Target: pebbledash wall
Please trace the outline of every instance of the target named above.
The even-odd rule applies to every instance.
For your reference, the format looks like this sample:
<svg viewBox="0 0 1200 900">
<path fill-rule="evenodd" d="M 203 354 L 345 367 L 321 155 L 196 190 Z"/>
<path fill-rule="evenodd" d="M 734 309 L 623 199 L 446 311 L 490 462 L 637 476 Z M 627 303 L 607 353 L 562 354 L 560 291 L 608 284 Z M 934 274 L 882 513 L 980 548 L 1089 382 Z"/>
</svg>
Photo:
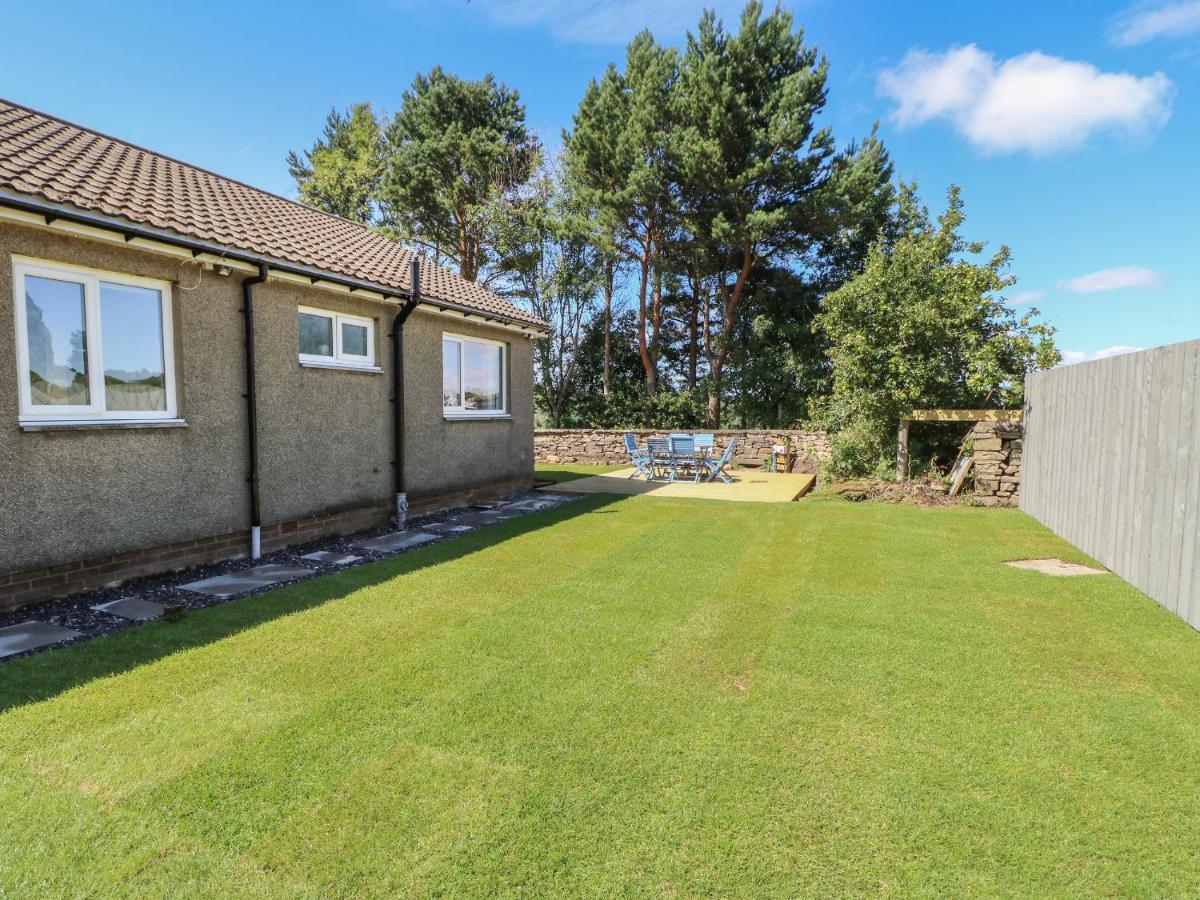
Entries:
<svg viewBox="0 0 1200 900">
<path fill-rule="evenodd" d="M 599 463 L 618 464 L 628 462 L 629 458 L 623 443 L 624 430 L 578 429 L 539 429 L 534 432 L 535 457 L 540 461 L 555 463 Z M 822 461 L 830 459 L 830 442 L 823 430 L 724 430 L 713 432 L 722 447 L 730 437 L 735 437 L 740 445 L 735 450 L 735 460 L 765 460 L 773 445 L 781 443 L 783 436 L 790 435 L 799 460 L 807 459 Z M 641 444 L 647 437 L 666 436 L 666 430 L 638 430 L 632 432 Z"/>
<path fill-rule="evenodd" d="M 248 553 L 247 452 L 241 278 L 205 272 L 198 285 L 196 269 L 168 256 L 23 226 L 0 224 L 0 610 L 144 575 Z M 386 525 L 391 513 L 393 477 L 390 328 L 396 308 L 287 282 L 270 281 L 255 288 L 255 324 L 264 552 L 319 537 Z M 181 427 L 113 428 L 31 431 L 18 427 L 12 254 L 168 281 L 172 286 Z M 418 308 L 405 328 L 405 470 L 412 512 L 418 513 L 533 484 L 532 341 L 523 334 Z M 453 421 L 443 417 L 441 402 L 441 333 L 487 337 L 507 344 L 510 416 L 490 420 Z M 305 368 L 298 362 L 297 307 L 302 305 L 373 318 L 379 372 Z"/>
</svg>

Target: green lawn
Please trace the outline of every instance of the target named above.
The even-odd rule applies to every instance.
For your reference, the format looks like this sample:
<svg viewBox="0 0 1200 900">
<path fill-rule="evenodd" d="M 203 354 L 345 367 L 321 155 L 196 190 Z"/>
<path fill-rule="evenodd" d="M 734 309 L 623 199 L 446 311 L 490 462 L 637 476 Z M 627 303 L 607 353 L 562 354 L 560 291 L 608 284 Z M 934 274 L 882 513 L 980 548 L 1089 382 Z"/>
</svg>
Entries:
<svg viewBox="0 0 1200 900">
<path fill-rule="evenodd" d="M 630 467 L 625 465 L 563 464 L 539 463 L 536 471 L 539 480 L 561 483 Z"/>
<path fill-rule="evenodd" d="M 1005 558 L 1078 554 L 1019 512 L 822 502 L 770 505 L 596 496 L 379 563 L 0 667 L 0 895 L 19 897 L 54 895 L 533 895 L 1196 894 L 1200 875 L 1200 635 L 1113 576 L 1060 580 L 1000 565 Z"/>
</svg>

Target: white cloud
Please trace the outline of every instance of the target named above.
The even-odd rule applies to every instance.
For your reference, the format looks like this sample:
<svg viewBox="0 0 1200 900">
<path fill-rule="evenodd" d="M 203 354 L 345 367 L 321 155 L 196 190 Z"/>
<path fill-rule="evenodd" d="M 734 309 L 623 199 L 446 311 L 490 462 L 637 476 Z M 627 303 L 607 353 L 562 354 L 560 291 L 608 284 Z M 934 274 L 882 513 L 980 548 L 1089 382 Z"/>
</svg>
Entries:
<svg viewBox="0 0 1200 900">
<path fill-rule="evenodd" d="M 1017 307 L 1031 304 L 1037 302 L 1045 297 L 1046 291 L 1041 289 L 1035 290 L 1018 291 L 1007 298 L 1007 302 L 1011 306 Z"/>
<path fill-rule="evenodd" d="M 1151 5 L 1139 4 L 1125 11 L 1117 18 L 1110 32 L 1111 41 L 1120 46 L 1131 46 L 1145 43 L 1158 38 L 1183 37 L 1200 31 L 1200 0 L 1180 0 L 1180 2 L 1168 2 Z"/>
<path fill-rule="evenodd" d="M 668 42 L 682 37 L 689 29 L 694 30 L 705 8 L 713 8 L 727 25 L 735 29 L 744 3 L 727 0 L 708 2 L 702 0 L 476 0 L 467 9 L 477 9 L 495 24 L 523 27 L 543 27 L 559 40 L 575 43 L 600 44 L 624 44 L 643 29 L 649 28 L 658 39 Z M 422 8 L 424 0 L 395 0 L 402 6 Z"/>
<path fill-rule="evenodd" d="M 1060 365 L 1070 365 L 1097 360 L 1124 354 L 1137 352 L 1145 348 L 1122 345 L 1117 345 L 1089 353 L 1082 351 L 1061 351 L 1062 360 Z"/>
<path fill-rule="evenodd" d="M 1057 286 L 1061 289 L 1078 294 L 1087 294 L 1133 288 L 1159 288 L 1165 284 L 1165 277 L 1155 270 L 1139 266 L 1125 266 L 1099 271 L 1059 281 Z"/>
<path fill-rule="evenodd" d="M 1102 72 L 1093 65 L 1032 52 L 1001 61 L 973 44 L 940 53 L 911 49 L 897 68 L 882 71 L 878 83 L 880 92 L 897 103 L 893 116 L 902 127 L 940 119 L 948 120 L 970 143 L 986 151 L 1048 153 L 1075 149 L 1095 134 L 1108 132 L 1132 136 L 1146 135 L 1164 124 L 1169 117 L 1175 87 L 1161 71 L 1149 76 Z"/>
</svg>

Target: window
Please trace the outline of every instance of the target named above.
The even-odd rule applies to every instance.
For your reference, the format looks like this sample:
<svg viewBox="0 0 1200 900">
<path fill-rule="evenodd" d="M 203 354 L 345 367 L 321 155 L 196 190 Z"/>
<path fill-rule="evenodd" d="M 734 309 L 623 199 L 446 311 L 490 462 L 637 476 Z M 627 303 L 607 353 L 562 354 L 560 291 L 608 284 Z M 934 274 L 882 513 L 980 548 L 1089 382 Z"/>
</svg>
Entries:
<svg viewBox="0 0 1200 900">
<path fill-rule="evenodd" d="M 446 334 L 443 338 L 443 402 L 444 414 L 449 417 L 477 417 L 502 416 L 507 414 L 506 344 Z"/>
<path fill-rule="evenodd" d="M 375 368 L 374 320 L 366 318 L 301 307 L 299 311 L 299 358 L 301 363 L 308 365 L 359 368 Z"/>
<path fill-rule="evenodd" d="M 164 282 L 18 258 L 14 263 L 14 287 L 15 307 L 18 350 L 20 413 L 23 420 L 46 422 L 137 421 L 176 418 L 176 404 L 170 286 Z"/>
</svg>

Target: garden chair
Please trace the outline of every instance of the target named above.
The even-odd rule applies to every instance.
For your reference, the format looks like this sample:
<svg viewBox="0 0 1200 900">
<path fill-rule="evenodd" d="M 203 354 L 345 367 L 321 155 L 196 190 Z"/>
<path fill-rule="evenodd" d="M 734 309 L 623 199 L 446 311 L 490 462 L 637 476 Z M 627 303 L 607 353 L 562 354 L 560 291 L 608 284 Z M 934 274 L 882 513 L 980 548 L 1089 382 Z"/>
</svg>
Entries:
<svg viewBox="0 0 1200 900">
<path fill-rule="evenodd" d="M 691 434 L 686 435 L 672 434 L 669 439 L 670 453 L 670 481 L 676 481 L 678 472 L 681 468 L 685 470 L 690 468 L 694 483 L 698 483 L 701 475 L 701 466 L 695 450 L 694 438 Z"/>
<path fill-rule="evenodd" d="M 669 470 L 671 456 L 669 440 L 665 438 L 647 438 L 647 449 L 650 460 L 651 479 L 661 472 Z"/>
<path fill-rule="evenodd" d="M 715 448 L 715 436 L 711 433 L 698 433 L 694 435 L 694 444 L 697 456 L 702 458 L 706 458 L 710 456 Z"/>
<path fill-rule="evenodd" d="M 733 479 L 723 472 L 725 466 L 731 461 L 736 445 L 736 439 L 732 436 L 718 460 L 704 460 L 704 465 L 708 472 L 706 483 L 712 482 L 715 478 L 719 478 L 726 484 L 732 483 Z"/>
<path fill-rule="evenodd" d="M 633 434 L 627 431 L 624 435 L 624 444 L 634 468 L 634 472 L 630 474 L 630 478 L 643 476 L 648 480 L 653 479 L 653 466 L 650 452 L 647 448 L 639 447 Z"/>
</svg>

